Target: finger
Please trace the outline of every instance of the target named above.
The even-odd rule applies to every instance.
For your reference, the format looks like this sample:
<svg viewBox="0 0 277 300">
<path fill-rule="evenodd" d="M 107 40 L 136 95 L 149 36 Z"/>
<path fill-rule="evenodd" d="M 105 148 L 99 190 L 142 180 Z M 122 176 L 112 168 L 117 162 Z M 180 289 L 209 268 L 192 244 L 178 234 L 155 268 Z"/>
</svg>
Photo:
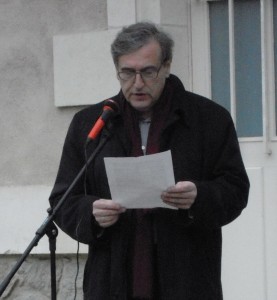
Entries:
<svg viewBox="0 0 277 300">
<path fill-rule="evenodd" d="M 191 205 L 194 201 L 194 200 L 190 198 L 188 199 L 171 198 L 170 198 L 167 198 L 162 201 L 167 202 L 178 205 Z"/>
<path fill-rule="evenodd" d="M 196 188 L 195 184 L 189 181 L 182 181 L 180 182 L 179 182 L 175 185 L 167 188 L 166 191 L 169 192 L 187 192 L 195 190 Z"/>
<path fill-rule="evenodd" d="M 180 203 L 172 202 L 164 201 L 164 203 L 170 206 L 175 207 L 179 209 L 189 209 L 191 208 L 191 204 L 187 203 Z"/>
<path fill-rule="evenodd" d="M 173 203 L 171 204 L 180 205 L 190 205 L 190 206 L 194 203 L 195 199 L 194 197 L 184 198 L 163 196 L 161 197 L 164 202 Z"/>
<path fill-rule="evenodd" d="M 99 209 L 116 210 L 120 210 L 122 208 L 120 204 L 115 202 L 115 201 L 112 200 L 100 199 L 93 202 L 93 207 Z"/>
<path fill-rule="evenodd" d="M 183 199 L 187 199 L 191 198 L 192 195 L 193 197 L 193 193 L 188 192 L 176 193 L 169 193 L 165 192 L 164 194 L 163 192 L 163 196 L 166 198 L 170 198 Z"/>
<path fill-rule="evenodd" d="M 123 207 L 122 207 L 118 209 L 103 209 L 95 208 L 94 207 L 93 212 L 101 215 L 116 215 L 126 212 L 127 209 Z"/>
<path fill-rule="evenodd" d="M 118 219 L 118 216 L 97 216 L 96 220 L 100 223 L 107 223 L 112 222 Z"/>
<path fill-rule="evenodd" d="M 113 218 L 118 218 L 118 214 L 116 215 L 110 215 L 98 213 L 97 212 L 93 214 L 94 218 L 98 221 L 109 220 Z"/>
<path fill-rule="evenodd" d="M 112 225 L 117 222 L 117 221 L 119 217 L 117 216 L 97 216 L 95 219 L 101 227 L 107 227 Z"/>
<path fill-rule="evenodd" d="M 168 193 L 164 192 L 166 193 L 162 193 L 161 197 L 163 200 L 170 201 L 181 201 L 179 200 L 186 201 L 190 201 L 194 200 L 195 196 L 194 193 L 186 193 L 174 194 Z"/>
</svg>

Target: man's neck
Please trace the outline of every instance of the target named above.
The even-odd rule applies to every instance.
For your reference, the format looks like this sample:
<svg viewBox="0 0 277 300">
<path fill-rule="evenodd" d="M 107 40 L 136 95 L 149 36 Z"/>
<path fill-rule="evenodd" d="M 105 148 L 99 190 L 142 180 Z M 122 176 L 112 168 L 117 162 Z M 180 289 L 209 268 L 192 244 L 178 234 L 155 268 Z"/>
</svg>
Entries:
<svg viewBox="0 0 277 300">
<path fill-rule="evenodd" d="M 141 119 L 146 120 L 147 119 L 151 119 L 152 113 L 152 111 L 149 111 L 145 112 L 140 112 L 139 116 L 140 118 Z"/>
</svg>

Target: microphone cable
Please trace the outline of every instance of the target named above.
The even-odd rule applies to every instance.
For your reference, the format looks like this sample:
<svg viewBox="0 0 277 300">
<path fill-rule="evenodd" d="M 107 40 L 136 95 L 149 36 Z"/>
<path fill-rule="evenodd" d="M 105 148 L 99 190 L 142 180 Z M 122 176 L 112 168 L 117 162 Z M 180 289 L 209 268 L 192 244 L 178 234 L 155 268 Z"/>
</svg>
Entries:
<svg viewBox="0 0 277 300">
<path fill-rule="evenodd" d="M 78 291 L 78 287 L 77 285 L 80 268 L 79 253 L 80 249 L 80 245 L 78 237 L 78 229 L 82 219 L 81 219 L 76 228 L 77 247 L 76 256 L 76 273 L 74 283 L 74 296 L 73 300 L 76 300 L 77 298 Z M 87 147 L 87 143 L 85 143 L 84 149 L 85 167 L 84 177 L 83 184 L 84 192 L 84 196 L 87 197 L 87 174 L 88 166 Z"/>
<path fill-rule="evenodd" d="M 79 262 L 79 248 L 80 244 L 78 240 L 77 242 L 77 246 L 76 259 L 76 272 L 74 284 L 74 300 L 78 299 L 77 298 L 77 294 L 78 290 L 77 283 L 79 272 L 80 265 Z"/>
<path fill-rule="evenodd" d="M 78 290 L 77 283 L 79 272 L 80 266 L 79 259 L 79 255 L 80 245 L 78 237 L 78 229 L 81 223 L 82 219 L 82 217 L 76 228 L 77 249 L 76 256 L 76 274 L 74 284 L 74 299 L 72 300 L 76 300 Z M 87 180 L 88 166 L 88 162 L 87 147 L 91 139 L 87 139 L 84 146 L 84 151 L 85 167 L 83 183 L 84 195 L 86 199 L 87 196 Z M 110 118 L 113 115 L 110 113 L 118 112 L 118 104 L 112 100 L 110 99 L 105 102 L 108 104 L 106 111 L 109 111 L 108 117 Z M 112 125 L 110 123 L 108 127 L 107 126 L 109 134 L 111 133 L 109 129 L 111 129 Z M 102 123 L 103 127 L 104 127 L 105 123 Z M 96 134 L 99 134 L 100 130 L 98 131 L 97 129 L 98 133 Z M 103 128 L 98 127 L 101 129 Z"/>
</svg>

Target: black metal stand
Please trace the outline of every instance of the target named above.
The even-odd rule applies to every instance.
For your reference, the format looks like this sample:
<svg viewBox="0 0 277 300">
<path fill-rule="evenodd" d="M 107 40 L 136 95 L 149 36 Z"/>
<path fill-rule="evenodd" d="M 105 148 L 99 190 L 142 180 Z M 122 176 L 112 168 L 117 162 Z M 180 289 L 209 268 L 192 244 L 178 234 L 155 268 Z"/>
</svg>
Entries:
<svg viewBox="0 0 277 300">
<path fill-rule="evenodd" d="M 72 190 L 85 172 L 87 167 L 94 159 L 98 153 L 105 144 L 110 137 L 111 133 L 106 130 L 106 134 L 102 136 L 99 143 L 95 149 L 90 156 L 86 163 L 77 175 L 65 193 L 54 208 L 48 210 L 49 215 L 38 229 L 35 236 L 20 258 L 10 272 L 5 278 L 2 282 L 0 286 L 0 297 L 2 295 L 9 284 L 11 280 L 34 247 L 38 245 L 38 243 L 42 237 L 43 237 L 46 233 L 49 237 L 51 256 L 51 276 L 52 300 L 56 300 L 56 280 L 55 259 L 56 241 L 56 237 L 58 233 L 57 227 L 53 223 L 55 216 L 58 211 L 64 203 Z"/>
<path fill-rule="evenodd" d="M 46 234 L 47 234 L 49 240 L 50 260 L 51 283 L 51 298 L 52 300 L 56 300 L 57 295 L 56 286 L 56 255 L 55 257 L 56 249 L 56 239 L 58 235 L 58 229 L 54 223 L 55 222 L 50 222 L 46 230 Z M 50 213 L 51 215 L 52 210 L 50 207 L 48 210 L 49 215 Z"/>
</svg>

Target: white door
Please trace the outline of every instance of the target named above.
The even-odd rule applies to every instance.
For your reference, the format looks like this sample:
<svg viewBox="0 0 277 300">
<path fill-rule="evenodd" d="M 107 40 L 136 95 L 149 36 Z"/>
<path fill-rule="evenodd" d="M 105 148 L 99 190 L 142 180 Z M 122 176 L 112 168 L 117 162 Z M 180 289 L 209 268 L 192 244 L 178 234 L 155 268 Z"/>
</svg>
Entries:
<svg viewBox="0 0 277 300">
<path fill-rule="evenodd" d="M 249 202 L 248 206 L 237 220 L 223 228 L 223 272 L 222 277 L 225 300 L 277 300 L 277 155 L 276 120 L 276 92 L 275 85 L 277 73 L 274 69 L 274 63 L 277 67 L 277 0 L 191 0 L 191 23 L 193 86 L 193 91 L 209 97 L 226 107 L 231 113 L 237 129 L 242 153 L 251 184 Z"/>
</svg>

